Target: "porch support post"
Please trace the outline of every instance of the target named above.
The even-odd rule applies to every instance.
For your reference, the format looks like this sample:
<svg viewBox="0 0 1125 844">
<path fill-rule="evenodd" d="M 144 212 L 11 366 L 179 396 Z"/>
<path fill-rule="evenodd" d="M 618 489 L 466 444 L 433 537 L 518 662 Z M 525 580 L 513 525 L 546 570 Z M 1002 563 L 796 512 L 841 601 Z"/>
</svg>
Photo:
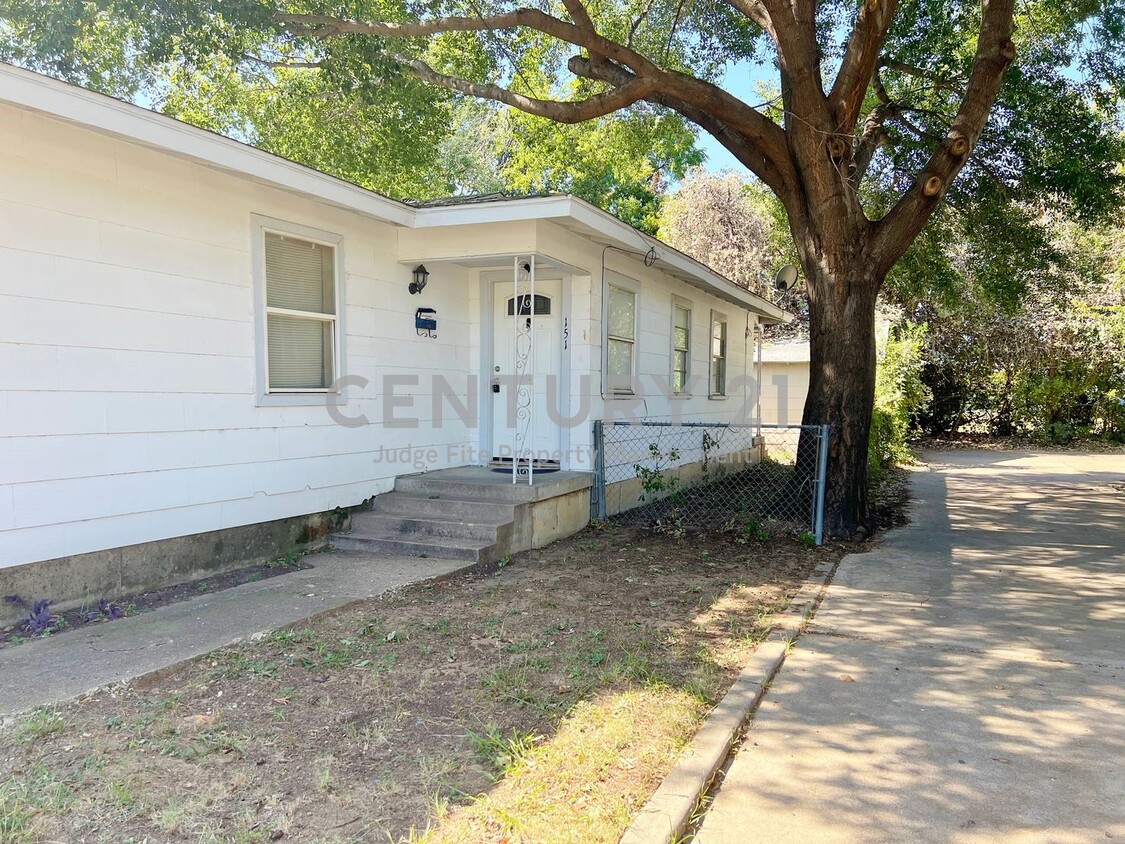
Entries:
<svg viewBox="0 0 1125 844">
<path fill-rule="evenodd" d="M 514 259 L 513 276 L 514 304 L 514 363 L 516 407 L 516 424 L 512 476 L 513 484 L 518 483 L 526 472 L 527 482 L 531 486 L 534 476 L 533 468 L 534 380 L 535 261 L 533 255 L 525 258 L 518 256 Z"/>
</svg>

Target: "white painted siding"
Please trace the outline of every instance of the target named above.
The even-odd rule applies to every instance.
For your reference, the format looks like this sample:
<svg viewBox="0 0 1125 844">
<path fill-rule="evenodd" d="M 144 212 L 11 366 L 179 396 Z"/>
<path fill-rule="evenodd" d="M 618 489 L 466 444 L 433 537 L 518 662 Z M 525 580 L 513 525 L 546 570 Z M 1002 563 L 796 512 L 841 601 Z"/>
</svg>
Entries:
<svg viewBox="0 0 1125 844">
<path fill-rule="evenodd" d="M 762 367 L 762 422 L 774 424 L 800 424 L 809 387 L 809 364 L 806 360 L 798 362 L 765 362 Z"/>
<path fill-rule="evenodd" d="M 472 436 L 450 413 L 441 429 L 434 429 L 427 374 L 441 374 L 463 392 L 470 365 L 471 308 L 468 270 L 446 264 L 420 297 L 407 294 L 411 267 L 399 264 L 396 227 L 20 109 L 0 107 L 0 567 L 347 506 L 389 488 L 402 466 L 379 460 L 380 449 L 436 450 L 436 466 L 457 465 Z M 367 388 L 353 388 L 339 411 L 347 417 L 365 415 L 373 424 L 353 429 L 335 424 L 323 404 L 260 408 L 255 401 L 251 216 L 256 213 L 335 233 L 343 238 L 346 337 L 342 372 L 370 379 Z M 398 414 L 420 419 L 417 429 L 382 426 L 384 375 L 421 375 L 420 387 L 398 387 L 398 395 L 417 394 L 415 406 Z M 438 309 L 438 340 L 417 337 L 412 316 L 419 305 Z"/>
<path fill-rule="evenodd" d="M 753 341 L 747 341 L 746 330 L 755 330 L 755 317 L 738 307 L 665 274 L 658 269 L 645 267 L 641 256 L 629 257 L 612 248 L 604 253 L 605 269 L 637 282 L 638 331 L 635 351 L 641 392 L 632 397 L 603 396 L 600 374 L 604 342 L 602 308 L 603 284 L 602 247 L 550 223 L 540 223 L 539 251 L 586 270 L 588 275 L 575 277 L 573 284 L 572 371 L 591 373 L 589 397 L 593 418 L 621 418 L 630 411 L 638 418 L 659 421 L 673 419 L 673 404 L 667 395 L 671 377 L 671 330 L 673 297 L 690 302 L 692 311 L 690 346 L 690 397 L 680 400 L 682 421 L 732 422 L 751 418 L 754 409 L 753 366 Z M 708 397 L 710 319 L 712 310 L 726 315 L 728 324 L 727 363 L 727 396 L 721 400 Z M 663 390 L 656 379 L 664 381 Z"/>
<path fill-rule="evenodd" d="M 26 563 L 349 506 L 390 488 L 396 475 L 480 460 L 487 431 L 461 421 L 448 406 L 438 426 L 430 388 L 439 375 L 461 397 L 474 377 L 487 407 L 492 338 L 483 327 L 492 305 L 481 298 L 490 270 L 510 268 L 511 254 L 538 254 L 562 270 L 570 343 L 561 369 L 571 373 L 564 415 L 588 411 L 561 439 L 565 468 L 589 470 L 593 418 L 673 420 L 673 405 L 659 385 L 670 380 L 673 295 L 692 303 L 691 396 L 679 403 L 683 421 L 734 422 L 751 418 L 754 396 L 746 311 L 551 221 L 523 219 L 419 229 L 400 228 L 357 210 L 348 210 L 27 110 L 0 104 L 0 568 Z M 366 385 L 349 387 L 338 414 L 370 423 L 353 428 L 335 423 L 322 398 L 268 407 L 257 399 L 253 252 L 254 214 L 339 236 L 343 266 L 343 355 L 338 375 L 366 378 Z M 638 294 L 636 361 L 641 391 L 629 400 L 602 396 L 602 303 L 606 269 L 635 280 Z M 727 397 L 708 397 L 710 318 L 713 310 L 728 318 Z M 413 316 L 417 307 L 437 308 L 437 340 L 417 336 Z M 425 261 L 432 273 L 424 293 L 413 297 L 406 290 L 416 261 Z M 397 377 L 396 395 L 411 405 L 392 409 L 385 385 Z"/>
</svg>

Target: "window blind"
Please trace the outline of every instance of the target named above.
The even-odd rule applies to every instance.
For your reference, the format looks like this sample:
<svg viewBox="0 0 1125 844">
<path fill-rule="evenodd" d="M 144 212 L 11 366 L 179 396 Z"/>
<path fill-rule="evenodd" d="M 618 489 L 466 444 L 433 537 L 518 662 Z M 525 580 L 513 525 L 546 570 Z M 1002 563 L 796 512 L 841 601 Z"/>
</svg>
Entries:
<svg viewBox="0 0 1125 844">
<path fill-rule="evenodd" d="M 335 250 L 331 247 L 271 232 L 265 232 L 265 259 L 269 388 L 273 390 L 307 390 L 328 389 L 334 381 L 335 283 Z M 272 313 L 273 309 L 303 312 L 309 315 Z"/>
<path fill-rule="evenodd" d="M 333 383 L 332 359 L 333 323 L 326 321 L 296 318 L 277 315 L 268 315 L 268 344 L 269 384 L 272 389 L 326 389 Z"/>
<path fill-rule="evenodd" d="M 267 232 L 265 246 L 267 290 L 267 306 L 323 314 L 335 314 L 334 289 L 334 248 L 327 246 Z"/>
</svg>

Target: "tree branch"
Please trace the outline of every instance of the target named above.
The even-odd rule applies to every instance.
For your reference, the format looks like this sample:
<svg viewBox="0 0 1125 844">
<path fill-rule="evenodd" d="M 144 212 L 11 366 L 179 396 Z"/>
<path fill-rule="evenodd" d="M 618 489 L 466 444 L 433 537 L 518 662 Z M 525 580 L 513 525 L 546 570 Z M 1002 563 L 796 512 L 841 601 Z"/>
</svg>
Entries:
<svg viewBox="0 0 1125 844">
<path fill-rule="evenodd" d="M 535 9 L 522 7 L 501 14 L 476 17 L 453 16 L 408 23 L 348 20 L 320 15 L 278 15 L 277 20 L 292 33 L 317 38 L 361 35 L 379 38 L 420 38 L 448 32 L 478 32 L 525 27 L 581 48 L 590 54 L 589 60 L 580 57 L 570 60 L 574 74 L 611 83 L 616 89 L 576 103 L 530 98 L 496 85 L 478 83 L 440 73 L 422 61 L 397 56 L 393 58 L 424 81 L 473 96 L 494 100 L 536 115 L 563 122 L 576 122 L 598 117 L 642 99 L 671 108 L 709 130 L 721 133 L 720 140 L 771 186 L 795 184 L 784 131 L 765 116 L 717 86 L 684 73 L 663 69 L 645 56 L 596 32 L 581 0 L 564 0 L 570 13 L 579 22 L 571 23 Z M 761 8 L 755 0 L 732 0 L 751 8 Z M 626 71 L 628 78 L 622 78 L 616 71 Z"/>
<path fill-rule="evenodd" d="M 861 7 L 850 35 L 842 63 L 829 97 L 837 125 L 837 131 L 850 133 L 858 118 L 867 89 L 877 69 L 882 48 L 896 8 L 896 0 L 866 0 Z"/>
<path fill-rule="evenodd" d="M 606 92 L 579 101 L 565 101 L 545 100 L 526 96 L 494 84 L 474 82 L 440 73 L 421 60 L 391 54 L 392 58 L 423 82 L 474 97 L 496 101 L 530 114 L 566 124 L 577 123 L 601 117 L 629 106 L 645 98 L 653 92 L 655 87 L 651 79 L 636 76 L 627 83 Z"/>
<path fill-rule="evenodd" d="M 387 38 L 404 38 L 426 37 L 449 32 L 479 32 L 519 28 L 533 29 L 567 43 L 587 49 L 592 54 L 601 54 L 628 67 L 638 74 L 651 76 L 658 69 L 654 62 L 634 50 L 604 37 L 595 31 L 547 14 L 537 9 L 522 7 L 498 15 L 469 17 L 453 16 L 408 23 L 351 20 L 322 15 L 280 14 L 275 19 L 293 34 L 316 38 L 328 38 L 349 35 L 363 35 Z"/>
<path fill-rule="evenodd" d="M 853 189 L 857 189 L 866 176 L 877 149 L 890 143 L 890 139 L 884 128 L 885 120 L 894 113 L 895 106 L 888 101 L 881 103 L 871 111 L 865 121 L 863 130 L 855 146 L 853 157 L 853 171 L 849 178 Z"/>
<path fill-rule="evenodd" d="M 1015 48 L 1011 39 L 1012 33 L 1014 0 L 982 0 L 982 20 L 976 53 L 962 103 L 946 135 L 933 151 L 925 168 L 888 214 L 875 224 L 872 235 L 872 257 L 884 272 L 890 269 L 922 229 L 952 181 L 963 167 L 987 120 L 991 108 L 999 92 L 1005 71 L 1015 57 Z"/>
<path fill-rule="evenodd" d="M 713 134 L 742 162 L 772 188 L 780 191 L 794 184 L 792 169 L 786 150 L 784 131 L 755 109 L 716 86 L 685 74 L 669 71 L 660 71 L 652 94 L 645 97 L 646 101 L 672 109 Z M 629 84 L 635 77 L 629 70 L 608 62 L 599 63 L 582 56 L 572 56 L 567 67 L 576 76 L 604 82 L 620 87 Z"/>
<path fill-rule="evenodd" d="M 741 13 L 760 27 L 776 44 L 777 40 L 769 14 L 761 0 L 726 0 L 730 6 Z"/>
<path fill-rule="evenodd" d="M 948 91 L 962 97 L 966 94 L 963 84 L 958 84 L 946 79 L 939 79 L 933 74 L 921 68 L 898 61 L 888 60 L 883 62 L 882 66 L 903 74 L 931 83 L 935 89 Z"/>
<path fill-rule="evenodd" d="M 243 58 L 250 62 L 272 69 L 288 68 L 303 69 L 318 69 L 322 67 L 321 62 L 309 61 L 279 60 L 272 60 L 261 57 L 251 53 L 243 53 Z"/>
</svg>

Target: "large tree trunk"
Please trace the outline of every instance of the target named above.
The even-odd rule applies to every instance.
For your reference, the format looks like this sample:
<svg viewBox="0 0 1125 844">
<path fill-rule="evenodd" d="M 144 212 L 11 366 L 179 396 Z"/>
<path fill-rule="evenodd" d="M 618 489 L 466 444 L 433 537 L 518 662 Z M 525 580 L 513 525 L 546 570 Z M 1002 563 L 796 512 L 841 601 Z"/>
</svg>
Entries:
<svg viewBox="0 0 1125 844">
<path fill-rule="evenodd" d="M 876 367 L 875 324 L 876 299 L 881 280 L 873 276 L 869 267 L 860 265 L 844 269 L 843 277 L 813 276 L 816 268 L 805 267 L 810 273 L 810 384 L 802 421 L 808 425 L 830 425 L 824 523 L 825 536 L 862 538 L 871 532 L 871 516 L 868 497 L 868 447 L 874 400 Z M 813 439 L 805 433 L 803 439 Z"/>
<path fill-rule="evenodd" d="M 874 401 L 876 373 L 875 307 L 884 272 L 868 252 L 870 230 L 858 207 L 834 217 L 807 217 L 791 228 L 804 267 L 809 301 L 810 383 L 802 420 L 805 425 L 830 425 L 824 517 L 824 535 L 839 538 L 863 538 L 871 532 L 872 523 L 868 497 L 868 448 Z M 816 465 L 817 434 L 806 430 L 801 436 L 794 482 L 811 491 Z"/>
</svg>

